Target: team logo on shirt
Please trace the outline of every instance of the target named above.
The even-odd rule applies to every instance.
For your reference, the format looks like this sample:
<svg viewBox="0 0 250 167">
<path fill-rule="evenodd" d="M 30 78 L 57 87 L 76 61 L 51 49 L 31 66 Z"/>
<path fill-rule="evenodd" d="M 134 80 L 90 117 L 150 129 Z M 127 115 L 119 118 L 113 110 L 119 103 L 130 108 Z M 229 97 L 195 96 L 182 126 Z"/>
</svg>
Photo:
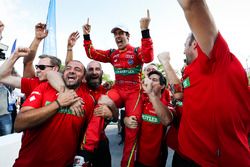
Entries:
<svg viewBox="0 0 250 167">
<path fill-rule="evenodd" d="M 178 100 L 176 103 L 176 105 L 182 107 L 183 105 L 183 103 L 182 102 Z"/>
<path fill-rule="evenodd" d="M 160 124 L 160 119 L 158 117 L 146 114 L 142 114 L 142 120 L 148 122 L 155 124 Z"/>
<path fill-rule="evenodd" d="M 187 78 L 183 80 L 183 87 L 186 88 L 190 86 L 190 80 L 188 76 Z"/>
<path fill-rule="evenodd" d="M 128 69 L 120 68 L 114 68 L 114 70 L 115 74 L 124 75 L 124 76 L 128 75 L 137 74 L 141 72 L 141 66 L 139 65 L 134 68 L 126 68 Z"/>
<path fill-rule="evenodd" d="M 128 62 L 129 66 L 130 65 L 134 64 L 134 60 L 133 59 L 129 59 Z"/>
<path fill-rule="evenodd" d="M 119 54 L 117 54 L 112 57 L 115 59 L 117 59 L 119 56 Z"/>
<path fill-rule="evenodd" d="M 69 107 L 60 107 L 62 108 L 58 108 L 57 111 L 59 113 L 61 113 L 64 114 L 62 113 L 67 114 L 74 115 L 72 111 Z M 53 102 L 47 101 L 46 100 L 45 105 L 48 105 Z M 80 111 L 83 113 L 84 116 L 85 110 Z"/>
<path fill-rule="evenodd" d="M 35 96 L 31 96 L 29 99 L 30 102 L 35 100 L 36 99 Z"/>
<path fill-rule="evenodd" d="M 116 63 L 118 61 L 119 55 L 120 54 L 117 54 L 113 56 L 113 61 Z"/>
</svg>

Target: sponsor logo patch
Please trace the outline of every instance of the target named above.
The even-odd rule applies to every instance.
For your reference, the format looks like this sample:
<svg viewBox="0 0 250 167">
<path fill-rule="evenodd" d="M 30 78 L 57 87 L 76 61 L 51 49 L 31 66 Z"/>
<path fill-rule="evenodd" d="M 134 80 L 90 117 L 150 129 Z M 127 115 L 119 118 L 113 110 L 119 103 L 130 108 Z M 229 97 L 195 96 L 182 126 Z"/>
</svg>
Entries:
<svg viewBox="0 0 250 167">
<path fill-rule="evenodd" d="M 69 114 L 73 115 L 72 110 L 68 107 L 62 107 L 56 110 L 58 111 L 56 112 L 60 113 Z M 46 100 L 45 105 L 48 105 L 53 102 L 47 101 Z M 85 111 L 86 110 L 82 110 L 84 116 Z"/>
<path fill-rule="evenodd" d="M 183 87 L 186 88 L 190 86 L 190 80 L 188 76 L 183 82 Z"/>
<path fill-rule="evenodd" d="M 160 119 L 158 117 L 150 115 L 144 114 L 142 114 L 142 117 L 143 121 L 149 122 L 155 124 L 160 124 Z"/>
<path fill-rule="evenodd" d="M 29 99 L 30 102 L 35 100 L 36 99 L 35 96 L 31 96 Z"/>
<path fill-rule="evenodd" d="M 129 59 L 128 62 L 129 65 L 135 64 L 134 63 L 133 59 Z"/>
</svg>

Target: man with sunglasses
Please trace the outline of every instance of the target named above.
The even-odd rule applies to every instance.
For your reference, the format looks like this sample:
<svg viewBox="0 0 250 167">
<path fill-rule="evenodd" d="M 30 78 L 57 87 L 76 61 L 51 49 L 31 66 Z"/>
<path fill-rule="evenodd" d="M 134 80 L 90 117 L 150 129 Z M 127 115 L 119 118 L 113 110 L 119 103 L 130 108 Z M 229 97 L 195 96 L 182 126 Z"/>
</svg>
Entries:
<svg viewBox="0 0 250 167">
<path fill-rule="evenodd" d="M 41 82 L 48 80 L 47 79 L 46 75 L 49 70 L 59 71 L 59 70 L 61 63 L 60 59 L 57 58 L 52 56 L 47 55 L 43 55 L 39 56 L 40 59 L 38 63 L 35 67 L 36 67 L 36 71 L 37 77 L 27 78 L 16 76 L 12 76 L 11 74 L 11 70 L 17 60 L 21 57 L 25 57 L 29 56 L 30 50 L 29 48 L 18 48 L 17 51 L 12 54 L 2 65 L 0 69 L 0 82 L 11 86 L 17 88 L 21 88 L 21 92 L 25 94 L 26 99 L 36 86 L 37 87 Z"/>
<path fill-rule="evenodd" d="M 35 28 L 35 37 L 31 44 L 29 48 L 20 48 L 9 57 L 2 65 L 0 71 L 0 82 L 4 83 L 4 84 L 12 86 L 16 88 L 21 88 L 21 92 L 25 94 L 27 98 L 36 86 L 37 87 L 41 82 L 48 80 L 46 76 L 48 71 L 52 70 L 57 71 L 59 71 L 61 63 L 60 59 L 56 58 L 57 57 L 47 55 L 43 55 L 39 56 L 40 59 L 38 63 L 35 67 L 36 67 L 36 77 L 35 75 L 35 71 L 33 65 L 33 61 L 38 47 L 42 39 L 44 39 L 47 35 L 46 25 L 41 23 L 38 23 Z M 24 57 L 24 67 L 23 76 L 22 78 L 18 76 L 12 76 L 11 74 L 11 70 L 13 67 L 15 63 L 20 57 Z"/>
</svg>

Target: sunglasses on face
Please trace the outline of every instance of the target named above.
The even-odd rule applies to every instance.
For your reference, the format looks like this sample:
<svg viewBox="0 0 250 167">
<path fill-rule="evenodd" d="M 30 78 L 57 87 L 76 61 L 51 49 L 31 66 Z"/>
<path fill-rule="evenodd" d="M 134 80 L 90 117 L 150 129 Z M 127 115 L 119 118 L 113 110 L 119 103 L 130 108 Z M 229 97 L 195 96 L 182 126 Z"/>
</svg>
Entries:
<svg viewBox="0 0 250 167">
<path fill-rule="evenodd" d="M 55 66 L 49 65 L 35 65 L 35 67 L 36 69 L 45 70 L 46 67 L 51 67 L 51 68 Z"/>
</svg>

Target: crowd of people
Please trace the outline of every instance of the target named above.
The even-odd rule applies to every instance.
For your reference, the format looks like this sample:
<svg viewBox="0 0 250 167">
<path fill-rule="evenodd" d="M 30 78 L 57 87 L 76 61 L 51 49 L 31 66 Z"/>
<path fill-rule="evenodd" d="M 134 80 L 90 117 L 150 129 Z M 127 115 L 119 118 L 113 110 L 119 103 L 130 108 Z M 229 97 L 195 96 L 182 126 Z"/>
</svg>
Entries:
<svg viewBox="0 0 250 167">
<path fill-rule="evenodd" d="M 16 132 L 23 132 L 21 148 L 13 166 L 17 167 L 28 166 L 59 166 L 111 167 L 112 158 L 110 152 L 108 138 L 105 133 L 106 126 L 112 121 L 118 121 L 119 108 L 125 110 L 122 119 L 124 126 L 123 153 L 121 161 L 121 167 L 165 167 L 168 154 L 168 146 L 175 151 L 172 162 L 172 167 L 232 167 L 236 166 L 245 167 L 250 167 L 250 148 L 249 144 L 250 124 L 250 88 L 245 70 L 236 57 L 231 52 L 226 42 L 217 28 L 205 0 L 177 0 L 182 8 L 191 31 L 185 43 L 184 53 L 186 57 L 186 63 L 182 71 L 182 77 L 178 78 L 170 62 L 170 52 L 159 53 L 158 58 L 164 69 L 165 77 L 157 68 L 155 64 L 151 63 L 154 59 L 153 42 L 150 35 L 149 26 L 151 20 L 149 10 L 146 17 L 141 18 L 140 23 L 142 37 L 141 46 L 136 47 L 129 45 L 130 31 L 124 26 L 116 26 L 111 30 L 118 49 L 103 50 L 94 48 L 90 37 L 91 27 L 88 20 L 83 26 L 83 44 L 86 54 L 92 61 L 85 66 L 80 60 L 74 60 L 73 49 L 80 36 L 78 31 L 71 33 L 68 39 L 67 50 L 64 69 L 60 69 L 62 64 L 60 58 L 49 55 L 40 55 L 38 64 L 33 64 L 39 44 L 49 33 L 44 23 L 38 23 L 35 27 L 35 36 L 30 47 L 19 48 L 0 66 L 0 89 L 1 93 L 0 120 L 0 135 L 11 133 L 12 124 Z M 19 88 L 26 98 L 15 118 L 16 122 L 12 123 L 7 86 L 13 88 Z M 115 74 L 115 81 L 113 85 L 102 82 L 103 70 L 100 62 L 112 64 Z M 23 57 L 24 68 L 22 77 L 13 74 L 14 63 L 21 57 Z M 3 24 L 0 20 L 0 39 L 2 38 Z"/>
<path fill-rule="evenodd" d="M 0 84 L 0 109 L 0 136 L 1 136 L 13 133 L 14 131 L 14 127 L 13 127 L 16 115 L 19 109 L 21 101 L 21 98 L 24 96 L 20 92 L 13 87 L 9 85 L 1 83 Z M 2 21 L 0 19 L 0 42 L 3 37 L 2 34 L 5 26 L 4 25 Z M 0 61 L 3 61 L 6 57 L 3 49 L 1 47 L 1 52 Z M 12 67 L 10 73 L 11 71 L 11 75 L 16 76 L 18 76 L 18 74 L 15 69 L 16 68 Z"/>
</svg>

